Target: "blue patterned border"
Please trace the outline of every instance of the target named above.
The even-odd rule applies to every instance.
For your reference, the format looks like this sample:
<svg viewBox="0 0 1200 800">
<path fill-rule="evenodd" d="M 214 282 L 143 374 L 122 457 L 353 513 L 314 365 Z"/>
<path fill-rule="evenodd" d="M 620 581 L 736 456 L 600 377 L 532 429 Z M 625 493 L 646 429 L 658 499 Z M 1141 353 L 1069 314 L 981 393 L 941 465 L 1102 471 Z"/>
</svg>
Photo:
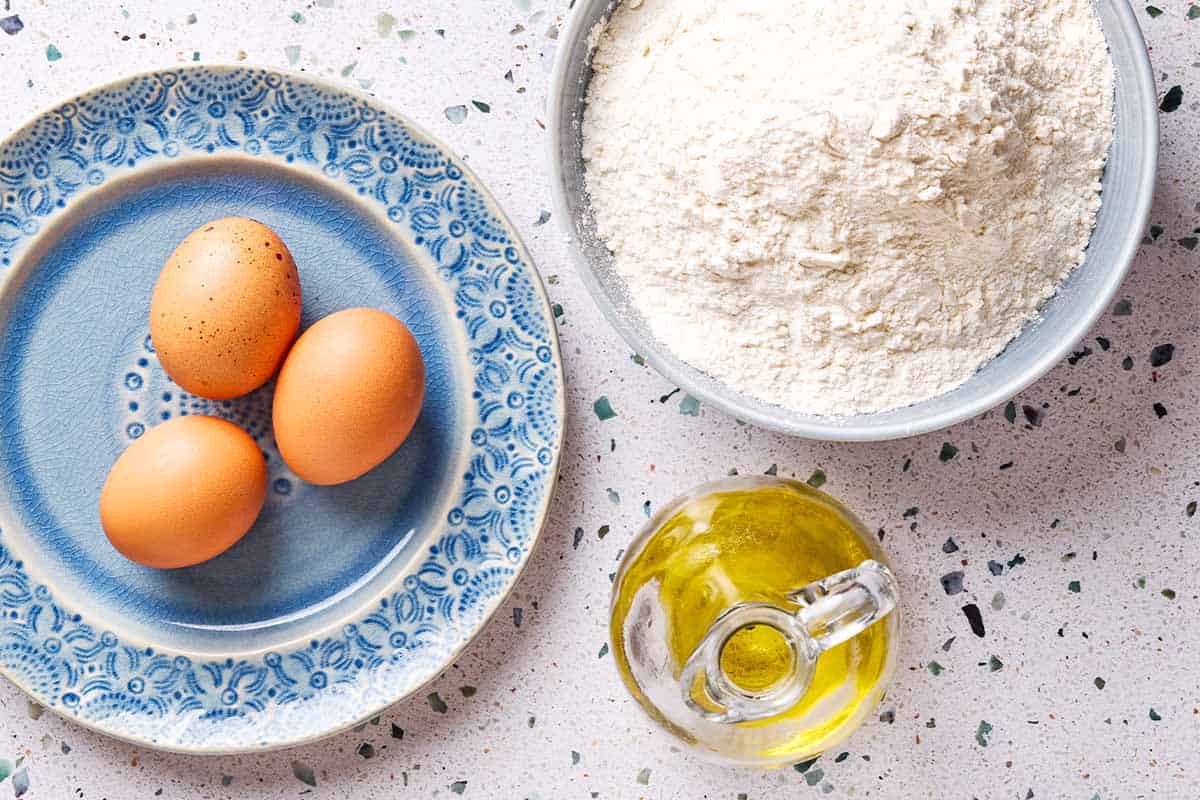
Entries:
<svg viewBox="0 0 1200 800">
<path fill-rule="evenodd" d="M 402 118 L 364 98 L 305 78 L 256 69 L 207 67 L 170 70 L 137 76 L 84 95 L 40 116 L 0 145 L 0 268 L 10 265 L 50 219 L 82 192 L 154 161 L 236 152 L 317 171 L 380 206 L 399 234 L 428 254 L 451 291 L 469 346 L 477 421 L 470 435 L 471 452 L 464 491 L 423 563 L 369 613 L 294 650 L 210 661 L 125 642 L 101 624 L 59 604 L 48 587 L 37 582 L 0 537 L 0 668 L 43 704 L 107 733 L 156 747 L 199 752 L 228 752 L 294 744 L 340 729 L 380 710 L 430 679 L 453 658 L 510 590 L 540 530 L 557 470 L 564 416 L 561 365 L 550 310 L 534 267 L 511 227 L 456 158 Z"/>
</svg>

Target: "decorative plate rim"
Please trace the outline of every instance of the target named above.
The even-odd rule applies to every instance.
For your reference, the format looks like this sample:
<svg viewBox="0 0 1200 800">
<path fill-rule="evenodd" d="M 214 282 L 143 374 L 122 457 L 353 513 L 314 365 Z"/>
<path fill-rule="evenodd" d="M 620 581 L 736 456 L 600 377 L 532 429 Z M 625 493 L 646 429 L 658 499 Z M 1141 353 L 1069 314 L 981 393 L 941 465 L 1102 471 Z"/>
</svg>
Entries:
<svg viewBox="0 0 1200 800">
<path fill-rule="evenodd" d="M 208 73 L 225 76 L 241 73 L 264 80 L 277 75 L 280 87 L 287 83 L 306 84 L 324 94 L 355 100 L 360 109 L 368 109 L 399 124 L 417 150 L 430 147 L 435 152 L 424 154 L 445 163 L 447 173 L 455 169 L 459 174 L 456 179 L 481 197 L 517 257 L 512 266 L 525 265 L 519 275 L 524 275 L 545 328 L 545 341 L 536 349 L 548 351 L 541 360 L 555 380 L 551 411 L 555 414 L 552 435 L 546 448 L 549 460 L 542 462 L 545 484 L 532 511 L 532 522 L 525 540 L 508 551 L 518 550 L 509 570 L 503 576 L 499 590 L 488 596 L 466 624 L 441 633 L 430 646 L 436 651 L 410 662 L 380 668 L 383 680 L 409 670 L 419 676 L 393 692 L 372 689 L 370 700 L 361 708 L 325 727 L 317 725 L 299 735 L 249 741 L 188 744 L 178 739 L 160 740 L 119 727 L 123 717 L 118 714 L 103 718 L 88 717 L 75 708 L 50 700 L 34 686 L 28 676 L 0 657 L 0 673 L 33 700 L 74 723 L 112 738 L 161 751 L 200 755 L 226 755 L 264 752 L 299 746 L 342 733 L 384 712 L 387 708 L 411 698 L 439 677 L 483 632 L 519 582 L 548 523 L 550 506 L 557 485 L 566 429 L 566 385 L 559 339 L 545 282 L 519 232 L 485 183 L 445 142 L 377 96 L 310 75 L 276 67 L 245 62 L 236 64 L 216 63 L 169 65 L 128 73 L 61 98 L 39 110 L 0 137 L 0 158 L 24 135 L 30 135 L 37 124 L 70 105 L 103 92 L 126 90 L 140 80 L 152 80 L 165 75 L 179 76 Z M 364 613 L 369 621 L 401 586 L 431 562 L 431 552 L 436 553 L 438 544 L 425 547 L 420 558 L 375 597 L 310 636 L 291 639 L 275 646 L 239 651 L 237 657 L 263 656 L 262 672 L 269 673 L 281 665 L 271 663 L 270 656 L 282 651 L 292 657 L 301 643 L 313 637 L 324 637 L 353 626 L 346 622 L 364 623 Z M 320 169 L 306 169 L 256 151 L 249 157 L 266 158 L 273 166 L 296 171 L 322 183 L 337 183 L 337 179 L 324 174 Z M 320 709 L 352 702 L 337 690 L 323 695 L 315 694 L 301 700 Z M 7 293 L 13 274 L 10 258 L 0 261 L 0 297 Z M 19 572 L 22 565 L 8 551 L 0 531 L 0 578 L 14 561 Z M 0 646 L 4 645 L 14 625 L 6 608 L 0 615 Z M 41 229 L 16 238 L 8 253 L 18 253 L 41 234 Z M 105 631 L 95 634 L 96 645 L 113 649 L 120 643 L 115 634 Z M 189 153 L 191 158 L 246 156 L 246 151 L 212 151 Z M 414 238 L 409 227 L 393 235 L 403 238 L 406 247 L 420 247 L 421 237 Z M 0 161 L 0 195 L 5 185 L 19 185 L 7 171 L 5 162 Z M 38 600 L 54 601 L 49 587 L 39 584 L 32 593 Z M 166 647 L 156 657 L 169 659 L 176 665 L 185 657 Z M 196 663 L 202 668 L 226 659 L 211 653 Z M 41 215 L 51 221 L 66 207 L 61 198 L 57 207 Z M 113 164 L 114 169 L 129 169 L 122 175 L 134 174 L 132 161 L 129 166 Z M 6 205 L 0 201 L 0 226 L 6 221 Z M 92 632 L 79 613 L 73 620 Z M 55 612 L 71 612 L 67 608 L 54 606 Z M 430 536 L 440 544 L 448 537 Z M 84 195 L 100 183 L 83 188 Z M 165 153 L 147 155 L 163 158 Z M 109 637 L 114 643 L 105 645 Z"/>
</svg>

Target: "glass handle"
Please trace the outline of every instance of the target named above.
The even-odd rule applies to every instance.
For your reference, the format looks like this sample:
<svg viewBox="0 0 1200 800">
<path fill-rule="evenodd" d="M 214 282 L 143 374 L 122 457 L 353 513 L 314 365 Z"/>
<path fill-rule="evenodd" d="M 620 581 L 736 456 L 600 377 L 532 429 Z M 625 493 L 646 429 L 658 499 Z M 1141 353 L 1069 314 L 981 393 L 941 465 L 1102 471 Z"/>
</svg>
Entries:
<svg viewBox="0 0 1200 800">
<path fill-rule="evenodd" d="M 786 711 L 798 702 L 809 688 L 819 654 L 856 636 L 896 608 L 897 583 L 886 565 L 869 559 L 854 568 L 830 576 L 789 593 L 787 598 L 801 607 L 794 613 L 767 603 L 739 603 L 718 616 L 683 666 L 680 676 L 681 689 L 686 706 L 703 718 L 717 723 L 735 723 L 765 719 Z M 721 667 L 721 652 L 732 637 L 747 627 L 766 625 L 781 633 L 787 645 L 792 664 L 788 673 L 773 685 L 755 692 L 738 685 Z"/>
<path fill-rule="evenodd" d="M 879 562 L 868 560 L 856 567 L 826 578 L 789 593 L 789 600 L 801 606 L 797 615 L 803 627 L 813 639 L 819 651 L 823 652 L 852 638 L 892 611 L 896 604 L 896 581 L 890 570 Z"/>
</svg>

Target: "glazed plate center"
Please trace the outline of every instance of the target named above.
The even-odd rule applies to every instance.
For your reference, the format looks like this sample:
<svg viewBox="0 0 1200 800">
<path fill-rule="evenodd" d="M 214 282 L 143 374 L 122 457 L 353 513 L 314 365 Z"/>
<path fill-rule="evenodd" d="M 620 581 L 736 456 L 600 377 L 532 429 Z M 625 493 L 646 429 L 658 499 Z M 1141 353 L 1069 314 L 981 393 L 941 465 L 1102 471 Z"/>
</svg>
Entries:
<svg viewBox="0 0 1200 800">
<path fill-rule="evenodd" d="M 466 390 L 455 354 L 466 351 L 454 329 L 453 303 L 424 257 L 401 242 L 393 224 L 344 191 L 302 171 L 237 158 L 169 162 L 113 183 L 70 205 L 12 270 L 0 301 L 0 467 L 11 479 L 0 502 L 5 539 L 34 575 L 62 599 L 126 638 L 197 653 L 227 653 L 270 647 L 308 636 L 375 599 L 426 548 L 449 508 L 463 472 Z M 428 374 L 426 399 L 418 425 L 397 454 L 363 478 L 343 486 L 317 487 L 300 482 L 282 463 L 272 441 L 270 421 L 271 384 L 246 398 L 220 403 L 187 395 L 162 372 L 149 339 L 148 305 L 157 273 L 173 249 L 195 226 L 220 216 L 252 216 L 278 231 L 299 266 L 304 298 L 303 328 L 330 312 L 357 306 L 382 307 L 407 323 L 421 343 Z M 211 562 L 183 570 L 155 571 L 126 561 L 111 547 L 98 524 L 98 495 L 110 465 L 147 428 L 178 415 L 203 413 L 234 419 L 256 438 L 267 458 L 271 481 L 267 504 L 255 526 L 237 546 Z"/>
</svg>

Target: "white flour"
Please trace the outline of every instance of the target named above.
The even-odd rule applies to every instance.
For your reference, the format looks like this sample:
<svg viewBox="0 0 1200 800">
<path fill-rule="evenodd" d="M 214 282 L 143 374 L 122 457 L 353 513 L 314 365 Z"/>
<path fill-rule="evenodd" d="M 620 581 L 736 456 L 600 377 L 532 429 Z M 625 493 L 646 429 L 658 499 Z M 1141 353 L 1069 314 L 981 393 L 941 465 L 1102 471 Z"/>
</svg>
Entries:
<svg viewBox="0 0 1200 800">
<path fill-rule="evenodd" d="M 631 0 L 620 7 L 598 41 L 583 133 L 587 183 L 599 230 L 651 331 L 678 357 L 735 388 L 777 404 L 812 413 L 845 415 L 903 406 L 953 389 L 1004 348 L 1081 259 L 1100 204 L 1099 181 L 1112 133 L 1113 69 L 1091 0 Z"/>
</svg>

